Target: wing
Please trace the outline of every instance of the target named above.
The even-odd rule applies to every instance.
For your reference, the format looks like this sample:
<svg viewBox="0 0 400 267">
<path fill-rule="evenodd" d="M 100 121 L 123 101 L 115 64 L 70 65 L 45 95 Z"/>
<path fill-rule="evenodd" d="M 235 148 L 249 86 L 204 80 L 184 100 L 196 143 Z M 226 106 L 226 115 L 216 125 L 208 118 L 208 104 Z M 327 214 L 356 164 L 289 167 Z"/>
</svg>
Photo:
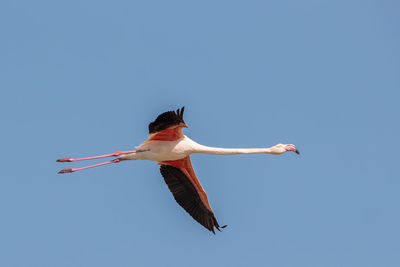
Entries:
<svg viewBox="0 0 400 267">
<path fill-rule="evenodd" d="M 175 111 L 169 111 L 161 114 L 157 117 L 155 121 L 151 122 L 149 125 L 149 130 L 150 136 L 148 140 L 156 140 L 171 141 L 176 140 L 184 136 L 181 131 L 182 127 L 187 127 L 183 119 L 184 106 L 182 108 Z"/>
<path fill-rule="evenodd" d="M 191 165 L 190 158 L 188 157 L 180 160 L 160 162 L 160 171 L 166 183 L 178 204 L 186 210 L 196 221 L 215 234 L 214 227 L 220 231 L 220 228 L 215 216 L 209 204 L 207 196 L 196 176 Z M 221 228 L 227 227 L 226 226 L 222 226 Z"/>
</svg>

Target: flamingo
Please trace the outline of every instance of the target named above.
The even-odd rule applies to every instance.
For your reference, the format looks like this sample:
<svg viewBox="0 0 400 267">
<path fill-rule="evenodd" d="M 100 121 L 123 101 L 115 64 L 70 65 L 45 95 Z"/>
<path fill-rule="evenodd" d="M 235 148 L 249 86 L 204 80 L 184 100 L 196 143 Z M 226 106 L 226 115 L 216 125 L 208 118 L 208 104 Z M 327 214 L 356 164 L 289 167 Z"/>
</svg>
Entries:
<svg viewBox="0 0 400 267">
<path fill-rule="evenodd" d="M 154 121 L 149 124 L 149 137 L 138 147 L 134 150 L 128 151 L 119 151 L 111 154 L 82 158 L 68 158 L 58 159 L 57 162 L 70 162 L 111 157 L 117 157 L 117 158 L 106 162 L 79 168 L 69 168 L 61 170 L 59 174 L 71 173 L 76 171 L 128 160 L 151 160 L 157 162 L 160 167 L 160 172 L 177 203 L 199 223 L 211 232 L 215 234 L 214 228 L 219 231 L 227 225 L 220 226 L 209 203 L 207 195 L 196 176 L 191 163 L 190 155 L 194 153 L 201 153 L 217 155 L 258 154 L 269 154 L 278 155 L 290 151 L 300 154 L 295 145 L 291 144 L 280 144 L 267 148 L 221 148 L 205 146 L 197 143 L 182 133 L 182 128 L 188 128 L 187 124 L 183 120 L 184 107 L 175 111 L 170 111 L 160 114 Z"/>
</svg>

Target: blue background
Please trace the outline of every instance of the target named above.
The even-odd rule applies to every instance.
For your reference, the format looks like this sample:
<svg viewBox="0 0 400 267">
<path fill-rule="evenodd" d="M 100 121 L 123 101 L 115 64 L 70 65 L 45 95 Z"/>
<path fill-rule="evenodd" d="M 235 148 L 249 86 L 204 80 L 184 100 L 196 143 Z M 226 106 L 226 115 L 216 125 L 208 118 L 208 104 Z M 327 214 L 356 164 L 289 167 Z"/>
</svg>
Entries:
<svg viewBox="0 0 400 267">
<path fill-rule="evenodd" d="M 1 146 L 0 213 L 0 266 L 364 266 L 400 266 L 399 163 L 399 144 L 400 26 L 398 1 L 326 1 L 320 0 L 290 1 L 15 1 L 7 0 L 0 3 L 0 89 Z M 230 225 L 215 236 L 198 224 L 177 205 L 163 180 L 155 163 L 145 161 L 125 162 L 66 175 L 57 175 L 57 170 L 99 162 L 55 163 L 56 158 L 89 156 L 131 149 L 147 138 L 147 126 L 160 112 L 186 106 L 185 120 L 189 126 L 184 133 L 201 144 L 225 147 L 268 147 L 280 142 L 296 144 L 303 154 L 226 156 L 192 155 L 192 162 L 220 223 Z"/>
</svg>

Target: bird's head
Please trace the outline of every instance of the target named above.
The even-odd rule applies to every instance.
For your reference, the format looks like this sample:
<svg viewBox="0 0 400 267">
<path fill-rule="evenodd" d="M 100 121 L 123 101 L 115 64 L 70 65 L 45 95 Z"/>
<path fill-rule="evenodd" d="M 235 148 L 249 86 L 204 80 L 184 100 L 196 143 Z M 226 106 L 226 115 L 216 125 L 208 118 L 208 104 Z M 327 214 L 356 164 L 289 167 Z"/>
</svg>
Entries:
<svg viewBox="0 0 400 267">
<path fill-rule="evenodd" d="M 271 148 L 271 154 L 281 154 L 286 152 L 289 151 L 296 152 L 294 153 L 300 154 L 299 150 L 297 149 L 295 145 L 291 144 L 278 144 L 272 147 Z"/>
</svg>

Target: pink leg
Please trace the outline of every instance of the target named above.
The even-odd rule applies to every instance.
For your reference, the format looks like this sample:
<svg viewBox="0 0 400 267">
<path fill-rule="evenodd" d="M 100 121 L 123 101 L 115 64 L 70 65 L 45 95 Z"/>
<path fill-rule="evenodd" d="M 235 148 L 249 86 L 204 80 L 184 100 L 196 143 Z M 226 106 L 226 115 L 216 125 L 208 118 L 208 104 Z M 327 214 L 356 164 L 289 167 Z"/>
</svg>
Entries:
<svg viewBox="0 0 400 267">
<path fill-rule="evenodd" d="M 113 163 L 117 163 L 124 160 L 125 159 L 118 158 L 110 161 L 109 161 L 97 164 L 84 167 L 76 168 L 70 168 L 64 169 L 58 172 L 59 174 L 75 172 L 76 171 L 91 168 L 96 167 Z"/>
<path fill-rule="evenodd" d="M 137 152 L 137 150 L 134 150 L 130 151 L 121 151 L 110 154 L 103 155 L 91 157 L 81 158 L 68 158 L 58 159 L 57 162 L 71 162 L 85 160 L 95 159 L 109 157 L 115 157 L 119 156 L 123 154 L 128 154 L 132 153 Z"/>
</svg>

